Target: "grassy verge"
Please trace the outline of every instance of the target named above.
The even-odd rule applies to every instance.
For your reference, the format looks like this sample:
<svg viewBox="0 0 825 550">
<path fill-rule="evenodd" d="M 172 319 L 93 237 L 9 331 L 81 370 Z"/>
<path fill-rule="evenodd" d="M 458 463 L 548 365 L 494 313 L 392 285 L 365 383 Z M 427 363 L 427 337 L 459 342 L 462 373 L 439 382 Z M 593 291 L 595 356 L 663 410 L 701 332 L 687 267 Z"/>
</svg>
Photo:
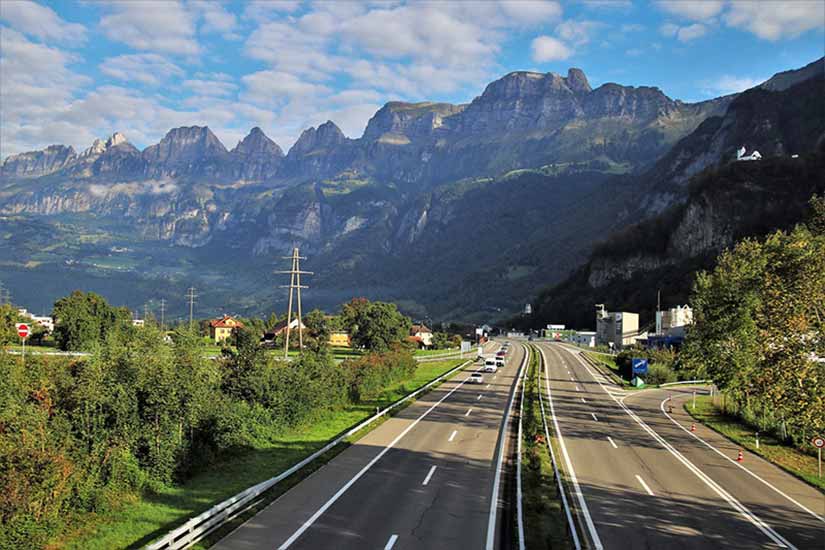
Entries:
<svg viewBox="0 0 825 550">
<path fill-rule="evenodd" d="M 619 374 L 619 368 L 615 361 L 614 357 L 599 353 L 585 351 L 584 354 L 593 361 L 603 368 L 614 382 L 619 383 L 626 388 L 635 388 L 630 383 Z"/>
<path fill-rule="evenodd" d="M 414 350 L 414 357 L 426 357 L 436 355 L 445 355 L 451 353 L 459 353 L 461 348 L 452 348 L 448 349 L 424 349 Z"/>
<path fill-rule="evenodd" d="M 690 403 L 685 403 L 685 410 L 698 421 L 706 425 L 739 445 L 760 456 L 813 486 L 825 492 L 825 479 L 819 478 L 817 470 L 817 457 L 805 453 L 794 447 L 785 444 L 768 434 L 760 433 L 760 448 L 756 449 L 755 438 L 755 428 L 738 418 L 725 414 L 723 410 L 714 404 L 711 396 L 696 396 L 696 410 L 692 409 Z"/>
<path fill-rule="evenodd" d="M 324 415 L 311 425 L 290 431 L 275 438 L 266 447 L 250 449 L 212 465 L 183 484 L 164 488 L 156 494 L 151 494 L 124 504 L 110 514 L 86 518 L 85 527 L 66 540 L 60 541 L 54 547 L 83 550 L 101 550 L 113 548 L 139 548 L 198 513 L 246 488 L 275 475 L 321 448 L 329 441 L 375 413 L 376 407 L 384 407 L 401 398 L 460 364 L 462 360 L 450 360 L 420 365 L 412 378 L 388 387 L 375 399 L 352 405 Z M 267 495 L 268 502 L 280 495 L 344 449 L 347 445 L 339 445 L 328 453 L 281 483 Z M 380 424 L 376 423 L 351 438 L 357 439 Z"/>
<path fill-rule="evenodd" d="M 534 352 L 531 357 L 525 388 L 523 417 L 522 468 L 523 510 L 524 515 L 526 547 L 530 549 L 570 548 L 571 546 L 560 496 L 557 491 L 557 483 L 555 479 L 550 455 L 546 444 L 539 401 L 540 384 L 539 379 L 538 356 Z"/>
</svg>

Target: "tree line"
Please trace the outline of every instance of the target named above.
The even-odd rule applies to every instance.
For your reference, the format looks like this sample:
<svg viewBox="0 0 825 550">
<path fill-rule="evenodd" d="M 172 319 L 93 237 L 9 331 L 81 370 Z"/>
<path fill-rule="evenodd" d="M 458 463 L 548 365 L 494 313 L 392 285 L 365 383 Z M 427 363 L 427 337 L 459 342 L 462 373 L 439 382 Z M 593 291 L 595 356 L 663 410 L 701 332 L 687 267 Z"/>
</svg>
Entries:
<svg viewBox="0 0 825 550">
<path fill-rule="evenodd" d="M 761 240 L 745 239 L 719 257 L 715 270 L 697 274 L 691 303 L 694 313 L 694 324 L 688 334 L 681 360 L 700 376 L 710 378 L 724 392 L 730 409 L 759 429 L 774 432 L 777 436 L 809 451 L 812 436 L 825 434 L 825 198 L 814 197 L 810 202 L 811 214 L 808 220 L 789 231 L 778 231 Z"/>
</svg>

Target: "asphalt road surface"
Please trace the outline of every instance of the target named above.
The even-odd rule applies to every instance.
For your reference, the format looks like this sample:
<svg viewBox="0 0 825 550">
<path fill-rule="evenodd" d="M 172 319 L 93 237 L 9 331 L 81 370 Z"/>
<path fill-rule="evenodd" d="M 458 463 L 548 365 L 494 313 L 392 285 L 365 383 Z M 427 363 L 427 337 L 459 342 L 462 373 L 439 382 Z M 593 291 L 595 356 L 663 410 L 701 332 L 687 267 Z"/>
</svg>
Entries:
<svg viewBox="0 0 825 550">
<path fill-rule="evenodd" d="M 681 410 L 681 403 L 692 395 L 692 387 L 678 390 L 622 391 L 577 357 L 578 353 L 558 344 L 539 344 L 549 370 L 543 385 L 552 398 L 548 421 L 560 434 L 561 460 L 574 494 L 572 500 L 589 546 L 596 548 L 790 548 L 825 549 L 825 499 L 821 493 L 748 452 L 742 464 L 735 461 L 738 449 L 704 426 L 691 433 L 689 417 Z M 663 401 L 673 395 L 674 412 L 669 415 Z"/>
<path fill-rule="evenodd" d="M 470 373 L 479 367 L 476 362 L 368 434 L 276 500 L 213 547 L 220 550 L 273 549 L 277 548 L 340 549 L 356 548 L 433 549 L 486 548 L 491 512 L 491 499 L 498 469 L 496 451 L 503 419 L 524 353 L 522 346 L 513 344 L 506 365 L 496 375 L 486 374 L 483 385 L 466 383 Z M 493 532 L 499 533 L 503 514 L 497 512 Z M 493 547 L 498 548 L 502 541 L 494 540 Z"/>
</svg>

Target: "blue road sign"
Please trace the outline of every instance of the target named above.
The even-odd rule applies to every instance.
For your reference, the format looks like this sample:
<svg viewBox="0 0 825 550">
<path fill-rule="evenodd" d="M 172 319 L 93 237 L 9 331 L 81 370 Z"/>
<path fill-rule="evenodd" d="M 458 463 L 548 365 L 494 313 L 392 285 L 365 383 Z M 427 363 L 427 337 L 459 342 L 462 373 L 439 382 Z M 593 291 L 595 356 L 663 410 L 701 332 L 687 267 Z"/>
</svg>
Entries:
<svg viewBox="0 0 825 550">
<path fill-rule="evenodd" d="M 639 374 L 646 374 L 648 371 L 648 360 L 640 358 L 632 358 L 632 372 L 634 375 Z"/>
</svg>

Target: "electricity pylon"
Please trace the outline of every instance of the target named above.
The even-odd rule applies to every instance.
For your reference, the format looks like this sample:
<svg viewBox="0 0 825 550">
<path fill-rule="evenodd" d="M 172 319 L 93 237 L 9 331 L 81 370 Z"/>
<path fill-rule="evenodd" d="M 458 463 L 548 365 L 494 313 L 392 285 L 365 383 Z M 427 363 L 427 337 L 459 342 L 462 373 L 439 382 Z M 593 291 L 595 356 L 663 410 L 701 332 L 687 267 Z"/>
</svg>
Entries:
<svg viewBox="0 0 825 550">
<path fill-rule="evenodd" d="M 300 271 L 300 260 L 304 260 L 307 258 L 299 256 L 299 249 L 295 246 L 292 251 L 292 255 L 282 258 L 291 260 L 291 269 L 288 271 L 279 271 L 276 273 L 285 274 L 290 274 L 290 285 L 279 285 L 283 288 L 289 288 L 289 294 L 284 355 L 285 361 L 288 357 L 290 331 L 290 327 L 292 319 L 293 301 L 293 295 L 295 290 L 297 290 L 297 314 L 299 341 L 299 349 L 303 351 L 302 326 L 302 316 L 301 289 L 310 288 L 301 284 L 301 275 L 312 275 L 312 272 L 304 271 Z"/>
</svg>

